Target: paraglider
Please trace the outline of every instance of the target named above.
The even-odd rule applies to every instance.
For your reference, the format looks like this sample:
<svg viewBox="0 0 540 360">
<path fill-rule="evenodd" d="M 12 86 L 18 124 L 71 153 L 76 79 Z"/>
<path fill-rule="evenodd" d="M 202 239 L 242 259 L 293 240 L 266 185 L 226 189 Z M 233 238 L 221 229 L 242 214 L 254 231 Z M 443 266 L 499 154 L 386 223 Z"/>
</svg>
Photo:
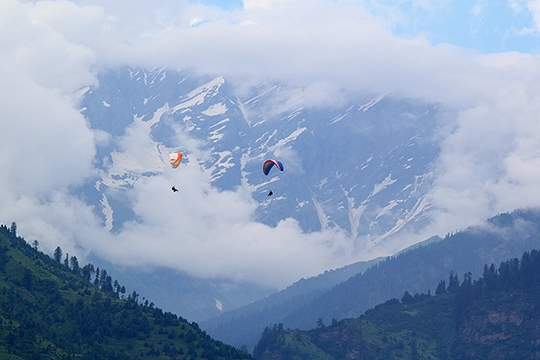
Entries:
<svg viewBox="0 0 540 360">
<path fill-rule="evenodd" d="M 273 159 L 269 159 L 265 161 L 263 165 L 263 173 L 266 175 L 268 175 L 271 169 L 271 168 L 275 166 L 277 168 L 281 171 L 285 170 L 284 169 L 283 164 L 279 161 Z"/>
<path fill-rule="evenodd" d="M 170 156 L 170 163 L 173 169 L 176 169 L 180 164 L 182 160 L 183 155 L 181 152 L 177 152 L 175 153 L 171 153 Z"/>
<path fill-rule="evenodd" d="M 178 168 L 182 160 L 183 155 L 181 152 L 177 152 L 175 153 L 171 153 L 170 156 L 169 160 L 172 167 L 174 169 Z M 171 189 L 172 189 L 173 192 L 178 192 L 178 189 L 177 189 L 174 184 Z"/>
<path fill-rule="evenodd" d="M 265 175 L 269 175 L 270 171 L 274 166 L 281 171 L 285 170 L 284 169 L 283 164 L 279 161 L 273 159 L 269 159 L 264 162 L 263 167 L 263 172 Z M 267 195 L 267 196 L 271 196 L 273 195 L 273 191 L 271 189 Z"/>
</svg>

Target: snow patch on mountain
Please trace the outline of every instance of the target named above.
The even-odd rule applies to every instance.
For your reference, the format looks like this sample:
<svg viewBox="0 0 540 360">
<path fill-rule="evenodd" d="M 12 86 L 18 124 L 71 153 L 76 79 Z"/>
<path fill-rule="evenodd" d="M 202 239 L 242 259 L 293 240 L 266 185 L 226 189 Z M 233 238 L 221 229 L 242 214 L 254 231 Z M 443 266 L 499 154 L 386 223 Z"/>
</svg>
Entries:
<svg viewBox="0 0 540 360">
<path fill-rule="evenodd" d="M 226 105 L 222 103 L 218 103 L 220 104 L 216 104 L 212 105 L 207 109 L 203 111 L 202 110 L 202 114 L 210 116 L 214 116 L 221 115 L 226 113 L 227 109 Z"/>
<path fill-rule="evenodd" d="M 155 124 L 156 124 L 161 120 L 162 116 L 170 110 L 167 102 L 163 106 L 157 109 L 149 120 L 144 120 L 146 116 L 138 116 L 134 115 L 134 122 L 137 124 L 141 125 L 146 124 L 146 128 L 149 132 Z"/>
<path fill-rule="evenodd" d="M 111 231 L 113 227 L 113 212 L 114 212 L 111 206 L 108 201 L 107 197 L 104 193 L 102 196 L 101 203 L 103 207 L 102 211 L 105 218 L 104 225 L 104 226 L 107 231 Z"/>
<path fill-rule="evenodd" d="M 301 134 L 307 130 L 307 127 L 300 127 L 302 128 L 298 128 L 291 133 L 291 134 L 284 138 L 283 139 L 279 139 L 274 146 L 270 147 L 271 150 L 276 149 L 282 148 L 289 143 L 290 143 L 297 139 Z"/>
<path fill-rule="evenodd" d="M 342 187 L 343 192 L 347 201 L 347 212 L 349 220 L 351 238 L 355 239 L 358 236 L 360 228 L 360 221 L 363 214 L 367 206 L 365 205 L 366 201 L 363 201 L 360 205 L 355 208 L 355 204 L 356 198 L 349 196 L 349 192 Z"/>
<path fill-rule="evenodd" d="M 384 240 L 398 233 L 401 229 L 418 216 L 429 207 L 429 203 L 425 197 L 421 197 L 423 198 L 418 199 L 412 209 L 412 210 L 406 212 L 405 216 L 397 221 L 394 226 L 390 229 L 384 234 L 378 237 L 372 242 L 371 246 L 374 246 L 380 243 Z M 394 207 L 397 204 L 391 204 L 383 209 L 377 217 L 383 216 L 386 211 Z"/>
<path fill-rule="evenodd" d="M 217 299 L 215 299 L 215 304 L 216 308 L 220 311 L 223 311 L 223 306 L 222 302 Z"/>
<path fill-rule="evenodd" d="M 392 179 L 392 174 L 389 174 L 381 183 L 375 184 L 373 191 L 371 195 L 373 196 L 378 193 L 385 188 L 390 185 L 391 185 L 397 181 L 398 180 Z"/>
<path fill-rule="evenodd" d="M 228 169 L 235 166 L 234 159 L 233 155 L 231 151 L 223 151 L 215 153 L 219 158 L 215 163 L 215 165 L 205 170 L 205 172 L 211 182 L 212 182 L 221 177 L 226 173 Z"/>
<path fill-rule="evenodd" d="M 347 231 L 352 241 L 360 237 L 369 238 L 373 245 L 408 227 L 421 226 L 428 203 L 424 196 L 430 186 L 429 167 L 439 150 L 431 137 L 436 128 L 437 109 L 430 104 L 394 99 L 387 95 L 374 95 L 339 108 L 319 109 L 291 106 L 292 100 L 279 109 L 279 101 L 295 91 L 280 85 L 265 84 L 251 90 L 245 98 L 238 95 L 222 76 L 206 79 L 192 78 L 189 74 L 163 70 L 129 70 L 123 78 L 121 71 L 109 79 L 106 75 L 100 81 L 110 85 L 81 91 L 81 110 L 96 131 L 104 131 L 114 137 L 99 149 L 102 163 L 99 182 L 104 185 L 97 192 L 126 191 L 142 177 L 160 176 L 168 165 L 168 153 L 173 148 L 184 152 L 186 161 L 199 166 L 212 186 L 219 190 L 234 190 L 240 188 L 258 203 L 256 220 L 272 226 L 289 217 L 296 218 L 305 232 L 336 228 Z M 285 172 L 274 172 L 269 177 L 262 175 L 261 164 L 269 156 L 284 160 Z M 104 226 L 110 230 L 112 217 L 120 214 L 113 204 L 102 201 L 102 193 L 95 203 L 103 209 Z M 104 122 L 108 114 L 121 117 L 122 121 Z M 137 147 L 129 147 L 130 139 L 137 139 Z M 268 189 L 274 190 L 274 197 L 267 199 Z M 120 109 L 131 110 L 129 114 L 119 113 Z M 102 106 L 105 100 L 110 106 Z"/>
<path fill-rule="evenodd" d="M 381 101 L 385 96 L 386 95 L 381 95 L 377 97 L 362 105 L 358 108 L 358 111 L 366 112 L 367 111 Z"/>
<path fill-rule="evenodd" d="M 207 98 L 210 98 L 217 94 L 217 93 L 224 82 L 224 78 L 220 76 L 197 88 L 190 92 L 186 96 L 186 100 L 173 107 L 173 112 L 180 112 L 189 108 L 203 104 Z M 212 105 L 205 110 L 213 112 Z M 218 106 L 214 104 L 213 106 Z"/>
<path fill-rule="evenodd" d="M 226 129 L 226 123 L 230 120 L 227 118 L 209 127 L 211 129 L 212 129 L 209 134 L 211 134 L 210 135 L 209 139 L 214 142 L 216 142 L 220 140 L 224 135 L 222 131 Z"/>
<path fill-rule="evenodd" d="M 319 202 L 313 197 L 312 198 L 312 202 L 315 207 L 318 220 L 320 224 L 322 230 L 325 230 L 329 228 L 329 220 L 326 214 L 325 213 L 323 208 Z"/>
</svg>

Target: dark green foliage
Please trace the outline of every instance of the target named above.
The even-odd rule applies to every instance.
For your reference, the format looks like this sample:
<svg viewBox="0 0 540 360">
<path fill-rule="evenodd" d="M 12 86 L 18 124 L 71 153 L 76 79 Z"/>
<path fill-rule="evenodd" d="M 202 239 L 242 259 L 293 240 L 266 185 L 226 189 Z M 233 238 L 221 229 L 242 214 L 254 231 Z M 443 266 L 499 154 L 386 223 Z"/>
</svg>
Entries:
<svg viewBox="0 0 540 360">
<path fill-rule="evenodd" d="M 357 319 L 347 319 L 307 331 L 284 329 L 282 325 L 266 328 L 254 352 L 254 356 L 259 360 L 274 359 L 478 359 L 537 359 L 540 352 L 540 329 L 538 325 L 540 321 L 540 251 L 534 250 L 525 253 L 521 259 L 514 259 L 501 263 L 497 271 L 494 265 L 484 267 L 484 274 L 477 281 L 473 281 L 471 273 L 465 273 L 461 283 L 454 273 L 450 274 L 448 289 L 441 286 L 436 296 L 422 294 L 413 296 L 406 291 L 400 303 L 397 299 L 392 299 L 368 311 Z"/>
<path fill-rule="evenodd" d="M 38 251 L 37 245 L 32 246 L 16 235 L 16 225 L 14 222 L 9 230 L 5 225 L 0 225 L 0 359 L 179 359 L 183 358 L 202 359 L 251 359 L 250 355 L 210 338 L 196 323 L 190 323 L 178 316 L 155 307 L 153 303 L 139 301 L 138 294 L 134 292 L 123 299 L 126 290 L 103 269 L 99 271 L 89 264 L 81 268 L 75 256 L 63 255 L 59 247 L 55 250 L 54 259 Z M 95 272 L 97 281 L 91 281 Z"/>
</svg>

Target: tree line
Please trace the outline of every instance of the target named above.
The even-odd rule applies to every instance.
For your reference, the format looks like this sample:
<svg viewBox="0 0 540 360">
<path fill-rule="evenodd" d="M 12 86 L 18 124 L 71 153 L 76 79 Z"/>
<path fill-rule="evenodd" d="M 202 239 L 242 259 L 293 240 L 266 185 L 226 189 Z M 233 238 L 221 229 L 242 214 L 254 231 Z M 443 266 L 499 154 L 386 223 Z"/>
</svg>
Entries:
<svg viewBox="0 0 540 360">
<path fill-rule="evenodd" d="M 434 358 L 443 359 L 458 358 L 462 359 L 485 358 L 533 358 L 540 348 L 536 341 L 540 333 L 537 326 L 540 313 L 537 305 L 540 294 L 540 250 L 533 250 L 523 253 L 522 257 L 502 262 L 498 268 L 493 264 L 484 266 L 483 275 L 473 281 L 471 272 L 465 272 L 460 278 L 457 273 L 451 272 L 448 278 L 439 282 L 434 295 L 430 292 L 411 294 L 406 290 L 401 298 L 393 298 L 368 310 L 357 318 L 348 318 L 338 321 L 332 319 L 331 325 L 325 325 L 320 317 L 312 330 L 285 329 L 282 323 L 266 327 L 253 353 L 256 359 L 319 357 L 348 358 L 350 353 L 361 358 L 386 359 L 395 356 L 406 356 L 401 358 Z M 491 321 L 488 314 L 497 314 L 496 320 Z"/>
<path fill-rule="evenodd" d="M 62 266 L 73 274 L 94 285 L 104 292 L 115 297 L 125 299 L 126 288 L 117 281 L 112 279 L 106 269 L 101 269 L 89 263 L 81 267 L 76 256 L 70 256 L 67 252 L 64 257 L 63 251 L 58 245 L 53 254 L 53 258 L 59 266 Z M 26 253 L 30 257 L 40 254 L 49 257 L 48 255 L 44 254 L 39 251 L 39 243 L 37 239 L 33 241 L 31 246 L 22 238 L 17 236 L 17 223 L 13 221 L 9 229 L 5 224 L 0 225 L 0 232 L 10 239 L 12 245 L 16 246 Z M 27 278 L 26 282 L 30 281 Z"/>
</svg>

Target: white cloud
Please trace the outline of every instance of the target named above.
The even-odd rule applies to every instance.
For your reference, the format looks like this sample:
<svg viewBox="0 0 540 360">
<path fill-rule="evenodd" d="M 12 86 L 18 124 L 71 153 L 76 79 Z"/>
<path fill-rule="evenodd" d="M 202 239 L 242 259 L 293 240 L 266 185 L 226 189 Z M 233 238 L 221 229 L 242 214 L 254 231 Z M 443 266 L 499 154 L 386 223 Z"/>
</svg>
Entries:
<svg viewBox="0 0 540 360">
<path fill-rule="evenodd" d="M 527 6 L 533 17 L 536 25 L 536 30 L 540 32 L 540 1 L 538 0 L 527 0 Z"/>
<path fill-rule="evenodd" d="M 72 186 L 80 185 L 93 171 L 92 162 L 95 154 L 93 133 L 87 128 L 85 119 L 74 107 L 71 92 L 84 85 L 93 83 L 94 77 L 89 68 L 94 58 L 90 50 L 82 46 L 68 42 L 62 35 L 53 31 L 39 22 L 31 21 L 32 5 L 7 0 L 0 3 L 0 76 L 3 80 L 0 84 L 0 130 L 2 137 L 0 144 L 0 199 L 2 203 L 0 218 L 7 223 L 21 219 L 29 225 L 28 231 L 34 228 L 57 237 L 59 242 L 73 241 L 73 235 L 58 236 L 55 226 L 62 227 L 61 222 L 68 221 L 71 217 L 58 216 L 65 211 L 62 206 L 56 206 Z M 53 216 L 58 222 L 48 222 Z M 68 198 L 72 204 L 78 201 Z"/>
<path fill-rule="evenodd" d="M 443 141 L 443 152 L 438 164 L 436 186 L 432 194 L 432 200 L 446 213 L 440 219 L 448 227 L 459 224 L 466 225 L 468 220 L 480 221 L 497 213 L 509 211 L 519 207 L 540 206 L 539 186 L 536 181 L 538 156 L 540 152 L 538 112 L 540 108 L 539 89 L 537 83 L 538 63 L 528 60 L 516 63 L 515 74 L 521 66 L 533 78 L 529 80 L 521 79 L 498 84 L 489 98 L 462 112 L 458 118 L 457 129 Z"/>
<path fill-rule="evenodd" d="M 336 238 L 335 234 L 303 234 L 296 222 L 291 219 L 283 221 L 274 228 L 252 221 L 251 217 L 256 206 L 241 190 L 234 192 L 219 192 L 207 185 L 204 176 L 194 167 L 185 167 L 177 180 L 180 196 L 172 196 L 167 183 L 164 179 L 154 178 L 136 185 L 137 199 L 134 208 L 139 221 L 127 225 L 122 233 L 106 242 L 100 242 L 101 254 L 117 261 L 133 265 L 147 264 L 186 269 L 191 273 L 204 277 L 229 277 L 244 281 L 255 282 L 281 287 L 295 281 L 298 277 L 316 274 L 324 268 L 333 267 L 338 265 L 328 254 L 342 245 L 336 242 L 332 244 L 326 243 L 329 238 Z M 162 204 L 156 208 L 156 203 Z"/>
<path fill-rule="evenodd" d="M 0 174 L 0 221 L 18 221 L 21 234 L 40 239 L 50 251 L 59 244 L 66 252 L 91 251 L 126 262 L 161 264 L 186 269 L 199 276 L 223 275 L 282 286 L 295 279 L 355 260 L 353 247 L 341 233 L 303 234 L 291 218 L 273 228 L 252 221 L 255 205 L 242 189 L 232 192 L 220 192 L 209 186 L 202 172 L 194 166 L 187 166 L 177 179 L 185 197 L 171 197 L 168 174 L 136 183 L 131 196 L 138 222 L 129 223 L 121 233 L 113 236 L 100 227 L 88 206 L 69 195 L 71 189 L 93 175 L 94 144 L 113 141 L 107 133 L 89 131 L 82 116 L 75 110 L 73 92 L 94 83 L 96 71 L 121 64 L 183 68 L 222 75 L 244 86 L 266 80 L 304 86 L 288 100 L 308 106 L 330 103 L 358 93 L 389 93 L 435 101 L 460 110 L 450 134 L 445 134 L 431 201 L 441 209 L 436 223 L 425 235 L 450 231 L 514 207 L 539 205 L 538 170 L 540 127 L 540 62 L 537 56 L 513 52 L 485 55 L 445 44 L 434 46 L 424 36 L 398 37 L 391 32 L 396 24 L 412 20 L 400 2 L 365 2 L 318 0 L 244 1 L 244 8 L 231 11 L 180 1 L 116 1 L 96 0 L 24 2 L 9 0 L 0 2 L 0 118 L 0 165 L 3 170 Z M 142 128 L 133 127 L 119 143 L 121 148 L 154 148 Z M 423 11 L 435 16 L 453 2 L 423 1 L 406 2 L 413 13 Z M 529 11 L 539 24 L 540 1 L 508 2 L 513 11 Z M 203 157 L 198 141 L 184 139 L 192 154 Z"/>
<path fill-rule="evenodd" d="M 93 135 L 87 128 L 84 118 L 73 108 L 71 102 L 54 90 L 42 88 L 29 78 L 26 73 L 18 72 L 12 67 L 6 69 L 3 63 L 0 67 L 0 75 L 5 82 L 0 87 L 0 131 L 3 135 L 0 144 L 0 164 L 3 168 L 0 183 L 4 190 L 0 196 L 16 197 L 25 194 L 31 194 L 40 198 L 45 197 L 53 190 L 65 189 L 71 185 L 79 183 L 91 172 L 91 164 L 94 154 Z"/>
</svg>

